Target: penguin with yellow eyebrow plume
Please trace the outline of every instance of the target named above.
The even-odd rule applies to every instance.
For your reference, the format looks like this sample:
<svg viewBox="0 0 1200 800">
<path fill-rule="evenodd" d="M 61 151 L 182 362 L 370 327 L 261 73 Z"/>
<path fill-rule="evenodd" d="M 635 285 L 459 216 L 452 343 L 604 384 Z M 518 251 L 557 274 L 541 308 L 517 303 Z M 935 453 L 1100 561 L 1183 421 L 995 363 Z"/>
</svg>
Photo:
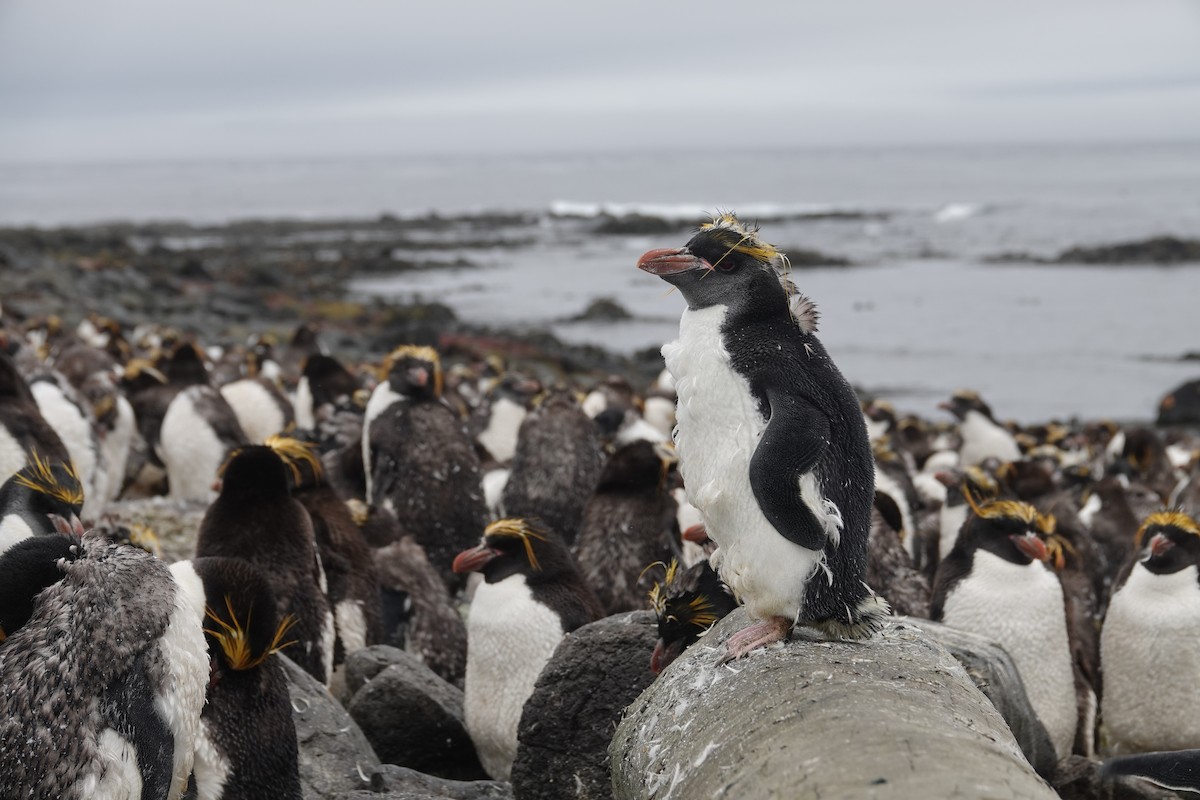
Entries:
<svg viewBox="0 0 1200 800">
<path fill-rule="evenodd" d="M 290 634 L 294 618 L 277 616 L 275 599 L 262 572 L 248 562 L 232 558 L 211 557 L 173 563 L 170 568 L 177 583 L 192 595 L 200 613 L 210 661 L 210 674 L 197 745 L 192 780 L 197 797 L 215 800 L 249 800 L 264 797 L 298 800 L 301 796 L 297 740 L 286 674 L 275 653 L 295 646 Z"/>
<path fill-rule="evenodd" d="M 308 511 L 313 527 L 315 540 L 327 583 L 327 596 L 334 613 L 336 637 L 334 664 L 341 664 L 347 653 L 382 642 L 380 587 L 371 550 L 349 509 L 325 479 L 322 463 L 311 444 L 288 437 L 275 435 L 267 438 L 264 444 L 275 452 L 287 466 L 292 496 Z"/>
<path fill-rule="evenodd" d="M 197 559 L 212 556 L 242 558 L 262 570 L 276 599 L 277 615 L 296 619 L 289 636 L 298 643 L 287 654 L 298 665 L 327 686 L 331 678 L 335 634 L 334 617 L 323 590 L 324 577 L 317 551 L 311 518 L 301 503 L 290 496 L 288 467 L 275 451 L 260 444 L 235 450 L 221 470 L 221 492 L 207 510 L 199 528 L 195 552 Z"/>
<path fill-rule="evenodd" d="M 1080 721 L 1066 603 L 1060 579 L 1048 562 L 1052 553 L 1043 537 L 1053 530 L 1053 519 L 1040 516 L 1031 504 L 1010 500 L 994 500 L 978 505 L 970 493 L 966 494 L 972 510 L 950 552 L 938 567 L 931 599 L 931 618 L 956 628 L 986 635 L 1006 649 L 1020 674 L 1032 708 L 1048 733 L 1059 760 L 1072 753 L 1079 727 L 1091 728 L 1090 720 Z"/>
<path fill-rule="evenodd" d="M 753 623 L 728 640 L 726 658 L 737 658 L 761 646 L 785 639 L 795 624 L 811 625 L 834 637 L 865 638 L 880 627 L 889 609 L 864 583 L 874 486 L 873 457 L 858 399 L 816 336 L 815 304 L 795 292 L 782 273 L 786 257 L 731 214 L 722 214 L 701 228 L 683 248 L 647 251 L 637 266 L 677 287 L 686 301 L 678 339 L 661 349 L 679 396 L 675 442 L 689 501 L 701 511 L 709 537 L 718 544 L 711 563 L 745 605 Z"/>
<path fill-rule="evenodd" d="M 383 363 L 380 382 L 373 391 L 366 407 L 362 440 L 367 502 L 395 515 L 402 535 L 409 534 L 423 547 L 453 594 L 463 581 L 450 570 L 454 555 L 475 541 L 486 520 L 479 458 L 462 420 L 442 398 L 442 366 L 437 351 L 428 347 L 405 346 L 395 349 Z"/>
<path fill-rule="evenodd" d="M 603 609 L 583 579 L 561 537 L 530 519 L 509 518 L 494 522 L 485 529 L 483 539 L 477 546 L 462 552 L 453 561 L 455 573 L 482 572 L 484 580 L 473 596 L 467 620 L 468 644 L 464 699 L 465 722 L 483 767 L 493 779 L 508 780 L 517 749 L 517 735 L 522 709 L 545 665 L 564 635 L 603 616 Z"/>
<path fill-rule="evenodd" d="M 737 602 L 707 562 L 701 561 L 685 569 L 680 567 L 677 560 L 673 559 L 665 568 L 663 579 L 655 583 L 649 593 L 650 604 L 657 617 L 658 640 L 651 657 L 651 670 L 656 674 L 660 673 L 714 624 L 737 607 Z"/>
<path fill-rule="evenodd" d="M 1149 515 L 1136 534 L 1134 558 L 1127 565 L 1110 601 L 1101 632 L 1101 663 L 1103 674 L 1101 721 L 1113 752 L 1122 753 L 1200 748 L 1200 700 L 1195 689 L 1200 682 L 1200 526 L 1194 518 L 1181 512 L 1161 512 Z"/>
<path fill-rule="evenodd" d="M 76 520 L 81 512 L 84 499 L 83 490 L 73 469 L 63 462 L 45 459 L 35 450 L 28 455 L 29 464 L 7 479 L 0 487 L 0 554 L 19 542 L 33 536 L 53 534 L 56 530 L 51 517 L 57 516 L 65 520 Z"/>
</svg>

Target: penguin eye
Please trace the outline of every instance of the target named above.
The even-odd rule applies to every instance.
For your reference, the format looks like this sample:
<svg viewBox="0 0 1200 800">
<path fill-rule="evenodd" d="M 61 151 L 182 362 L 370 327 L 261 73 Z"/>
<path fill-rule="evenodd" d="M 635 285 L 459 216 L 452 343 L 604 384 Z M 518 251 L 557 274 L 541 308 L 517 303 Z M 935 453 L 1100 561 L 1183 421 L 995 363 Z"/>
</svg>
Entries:
<svg viewBox="0 0 1200 800">
<path fill-rule="evenodd" d="M 740 265 L 732 259 L 726 258 L 720 262 L 717 266 L 719 270 L 726 273 L 730 273 L 737 270 Z"/>
</svg>

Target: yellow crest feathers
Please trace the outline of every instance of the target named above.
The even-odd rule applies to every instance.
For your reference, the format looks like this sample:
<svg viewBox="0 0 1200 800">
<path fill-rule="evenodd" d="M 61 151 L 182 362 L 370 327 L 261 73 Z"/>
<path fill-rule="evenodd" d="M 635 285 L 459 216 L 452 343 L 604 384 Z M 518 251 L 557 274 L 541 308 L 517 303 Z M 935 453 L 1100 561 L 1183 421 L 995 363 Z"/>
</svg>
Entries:
<svg viewBox="0 0 1200 800">
<path fill-rule="evenodd" d="M 533 528 L 524 518 L 507 518 L 493 522 L 486 527 L 484 533 L 485 537 L 515 538 L 521 540 L 524 546 L 528 562 L 534 571 L 540 571 L 541 568 L 533 548 L 531 540 L 547 541 L 545 536 Z"/>
<path fill-rule="evenodd" d="M 72 464 L 59 462 L 66 475 L 74 482 L 65 486 L 54 473 L 52 462 L 43 460 L 37 450 L 33 448 L 30 452 L 30 464 L 13 476 L 16 483 L 39 493 L 61 501 L 72 506 L 82 505 L 84 501 L 84 492 Z"/>
<path fill-rule="evenodd" d="M 662 566 L 665 571 L 663 580 L 655 583 L 649 591 L 648 596 L 653 610 L 660 615 L 665 613 L 666 598 L 664 589 L 676 579 L 679 564 L 678 559 L 672 558 L 671 563 L 655 562 L 647 566 L 642 574 L 657 566 Z"/>
<path fill-rule="evenodd" d="M 1143 523 L 1137 532 L 1135 538 L 1135 547 L 1141 548 L 1146 533 L 1150 527 L 1173 527 L 1195 536 L 1200 536 L 1200 524 L 1189 515 L 1181 511 L 1164 511 L 1151 514 Z"/>
<path fill-rule="evenodd" d="M 384 361 L 379 374 L 380 380 L 386 380 L 388 374 L 396 362 L 405 357 L 411 357 L 432 363 L 434 371 L 433 378 L 435 394 L 440 397 L 442 393 L 444 377 L 439 353 L 434 347 L 415 345 L 402 345 L 392 350 Z"/>
<path fill-rule="evenodd" d="M 293 438 L 276 434 L 268 437 L 263 443 L 279 456 L 284 463 L 291 471 L 296 484 L 303 484 L 303 475 L 300 469 L 300 463 L 307 464 L 310 468 L 315 478 L 320 479 L 323 474 L 323 466 L 312 445 Z"/>
<path fill-rule="evenodd" d="M 711 221 L 700 225 L 700 230 L 719 233 L 728 247 L 726 254 L 737 252 L 751 257 L 764 263 L 785 260 L 783 254 L 772 245 L 758 239 L 759 226 L 746 226 L 732 212 L 717 212 Z"/>
<path fill-rule="evenodd" d="M 972 511 L 979 517 L 985 519 L 1010 518 L 1017 519 L 1031 526 L 1037 523 L 1039 515 L 1034 507 L 1024 502 L 1012 500 L 991 500 L 980 504 L 964 484 L 963 493 Z"/>
<path fill-rule="evenodd" d="M 239 621 L 230 596 L 226 594 L 225 603 L 230 621 L 224 620 L 209 607 L 205 608 L 206 618 L 217 624 L 216 629 L 204 628 L 204 632 L 214 637 L 224 653 L 231 667 L 236 670 L 251 669 L 261 664 L 271 655 L 296 642 L 294 640 L 281 644 L 281 640 L 296 622 L 292 614 L 284 618 L 277 627 L 271 642 L 265 650 L 257 655 L 253 654 L 248 635 L 248 631 L 252 616 L 252 608 L 247 611 L 245 623 Z"/>
</svg>

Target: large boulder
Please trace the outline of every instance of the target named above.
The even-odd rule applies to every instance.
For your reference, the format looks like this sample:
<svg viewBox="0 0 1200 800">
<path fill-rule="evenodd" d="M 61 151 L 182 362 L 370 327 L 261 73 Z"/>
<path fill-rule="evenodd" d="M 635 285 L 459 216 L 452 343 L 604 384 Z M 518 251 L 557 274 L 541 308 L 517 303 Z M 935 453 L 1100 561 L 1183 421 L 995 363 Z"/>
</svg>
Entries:
<svg viewBox="0 0 1200 800">
<path fill-rule="evenodd" d="M 824 641 L 803 630 L 786 644 L 756 651 L 740 662 L 718 665 L 727 637 L 748 623 L 744 609 L 737 609 L 671 665 L 626 712 L 610 748 L 614 796 L 619 800 L 674 797 L 800 798 L 873 796 L 882 792 L 895 797 L 944 797 L 957 796 L 1054 800 L 1058 796 L 1028 763 L 1000 714 L 951 655 L 916 626 L 892 622 L 869 642 Z"/>
<path fill-rule="evenodd" d="M 1163 397 L 1160 403 L 1156 423 L 1161 426 L 1182 425 L 1200 426 L 1200 380 L 1194 380 L 1185 383 L 1176 388 Z"/>
<path fill-rule="evenodd" d="M 478 761 L 473 744 L 465 728 L 462 691 L 441 679 L 411 654 L 394 648 L 374 647 L 351 655 L 347 663 L 347 689 L 357 688 L 347 708 L 382 761 L 444 778 L 471 780 L 487 777 Z"/>
<path fill-rule="evenodd" d="M 317 680 L 280 653 L 289 683 L 289 690 L 297 736 L 301 784 L 305 800 L 329 800 L 340 797 L 343 793 L 367 786 L 371 775 L 379 767 L 379 761 L 366 737 L 346 711 Z"/>
<path fill-rule="evenodd" d="M 584 626 L 565 637 L 542 672 L 522 714 L 518 733 L 519 745 L 511 776 L 514 793 L 523 800 L 555 800 L 566 796 L 580 800 L 605 800 L 612 797 L 607 747 L 623 711 L 655 678 L 649 667 L 657 636 L 656 616 L 648 610 L 615 615 Z"/>
</svg>

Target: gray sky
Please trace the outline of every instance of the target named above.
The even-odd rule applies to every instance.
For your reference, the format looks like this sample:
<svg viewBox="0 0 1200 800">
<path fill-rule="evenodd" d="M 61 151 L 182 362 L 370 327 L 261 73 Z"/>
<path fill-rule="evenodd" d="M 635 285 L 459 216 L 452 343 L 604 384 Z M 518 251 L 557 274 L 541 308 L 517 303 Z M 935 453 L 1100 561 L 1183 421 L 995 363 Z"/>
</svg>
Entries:
<svg viewBox="0 0 1200 800">
<path fill-rule="evenodd" d="M 1089 0 L 985 3 L 878 0 L 800 3 L 706 2 L 400 2 L 396 0 L 0 0 L 0 161 L 62 161 L 103 159 L 522 152 L 676 148 L 1200 138 L 1200 0 Z"/>
</svg>

